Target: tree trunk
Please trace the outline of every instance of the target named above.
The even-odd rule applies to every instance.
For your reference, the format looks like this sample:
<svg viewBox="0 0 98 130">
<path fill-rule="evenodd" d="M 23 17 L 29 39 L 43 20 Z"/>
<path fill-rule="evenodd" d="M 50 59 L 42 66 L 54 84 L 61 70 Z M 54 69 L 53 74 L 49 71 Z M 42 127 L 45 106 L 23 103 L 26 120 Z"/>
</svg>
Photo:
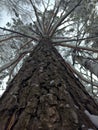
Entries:
<svg viewBox="0 0 98 130">
<path fill-rule="evenodd" d="M 15 77 L 9 85 L 0 100 L 0 130 L 87 130 L 90 128 L 94 129 L 92 130 L 98 130 L 95 126 L 90 120 L 84 111 L 86 110 L 90 113 L 93 114 L 98 115 L 98 106 L 94 101 L 91 96 L 87 93 L 84 87 L 80 82 L 75 76 L 68 65 L 63 59 L 54 47 L 52 46 L 51 41 L 47 40 L 43 40 L 36 46 L 34 50 L 23 65 L 23 66 Z"/>
</svg>

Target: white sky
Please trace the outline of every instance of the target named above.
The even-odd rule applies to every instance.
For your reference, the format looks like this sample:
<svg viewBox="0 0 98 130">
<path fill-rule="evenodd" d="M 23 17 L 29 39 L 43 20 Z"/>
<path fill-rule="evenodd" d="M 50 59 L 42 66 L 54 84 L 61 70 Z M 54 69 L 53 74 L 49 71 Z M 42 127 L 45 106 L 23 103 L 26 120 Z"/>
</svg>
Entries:
<svg viewBox="0 0 98 130">
<path fill-rule="evenodd" d="M 0 12 L 0 26 L 3 27 L 7 24 L 6 23 L 10 21 L 11 19 L 11 17 L 9 13 L 6 12 L 8 11 L 2 10 L 4 11 Z"/>
</svg>

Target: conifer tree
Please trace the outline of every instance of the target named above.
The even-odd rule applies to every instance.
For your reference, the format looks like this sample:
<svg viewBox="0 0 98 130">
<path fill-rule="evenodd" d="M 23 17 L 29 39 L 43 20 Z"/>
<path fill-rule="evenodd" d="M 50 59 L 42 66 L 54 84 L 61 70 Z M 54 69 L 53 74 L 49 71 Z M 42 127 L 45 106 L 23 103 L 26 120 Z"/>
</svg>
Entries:
<svg viewBox="0 0 98 130">
<path fill-rule="evenodd" d="M 42 0 L 42 3 L 44 7 L 44 11 L 42 12 L 37 8 L 36 4 L 41 4 L 38 0 L 34 2 L 31 0 L 28 1 L 24 4 L 30 4 L 36 16 L 36 20 L 29 24 L 24 24 L 20 17 L 20 14 L 17 12 L 19 8 L 9 8 L 14 11 L 14 13 L 17 19 L 13 19 L 13 26 L 8 23 L 6 24 L 11 28 L 6 28 L 0 27 L 2 30 L 12 33 L 10 34 L 5 34 L 11 37 L 2 38 L 1 43 L 10 39 L 17 40 L 20 45 L 10 43 L 11 47 L 19 50 L 15 58 L 0 68 L 1 72 L 7 69 L 9 70 L 10 80 L 12 76 L 14 77 L 9 83 L 4 93 L 0 99 L 0 130 L 62 130 L 87 130 L 91 129 L 96 130 L 98 129 L 98 104 L 89 94 L 80 80 L 80 74 L 76 72 L 72 66 L 61 56 L 55 46 L 64 46 L 72 48 L 73 66 L 75 60 L 79 61 L 80 56 L 76 55 L 78 49 L 79 50 L 98 51 L 97 49 L 88 48 L 79 46 L 81 41 L 85 41 L 93 39 L 97 37 L 96 35 L 87 37 L 84 37 L 85 33 L 91 33 L 87 31 L 88 21 L 91 26 L 93 21 L 90 21 L 90 17 L 84 17 L 83 12 L 78 15 L 77 11 L 84 6 L 86 1 L 81 0 L 77 1 L 68 1 L 64 0 L 56 1 L 52 9 L 48 9 L 51 3 L 48 0 L 47 4 Z M 13 72 L 18 63 L 22 60 L 23 65 L 15 76 L 13 76 Z M 71 32 L 77 32 L 76 37 L 75 38 L 67 37 L 64 36 Z M 77 45 L 70 44 L 66 44 L 66 42 L 72 42 L 77 41 Z M 69 21 L 71 28 L 65 32 L 64 32 L 68 25 Z M 12 1 L 8 0 L 11 5 L 16 1 L 12 0 Z M 76 31 L 75 29 L 76 25 L 77 25 L 80 30 Z M 79 24 L 73 25 L 77 20 Z M 95 84 L 97 83 L 91 81 L 91 84 Z M 85 81 L 90 83 L 89 79 Z M 86 11 L 89 11 L 84 8 L 82 8 Z M 83 30 L 82 34 L 79 32 Z M 22 42 L 19 40 L 22 39 Z M 57 14 L 60 13 L 60 15 Z"/>
</svg>

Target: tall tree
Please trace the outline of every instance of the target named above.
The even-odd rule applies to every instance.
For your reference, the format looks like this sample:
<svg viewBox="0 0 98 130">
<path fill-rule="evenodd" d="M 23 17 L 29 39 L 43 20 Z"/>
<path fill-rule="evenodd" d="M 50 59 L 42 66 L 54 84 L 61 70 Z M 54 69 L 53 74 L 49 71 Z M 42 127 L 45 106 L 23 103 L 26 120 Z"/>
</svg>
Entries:
<svg viewBox="0 0 98 130">
<path fill-rule="evenodd" d="M 16 18 L 13 19 L 13 24 L 7 23 L 8 28 L 0 27 L 0 29 L 11 33 L 5 33 L 6 36 L 2 35 L 3 40 L 2 38 L 1 42 L 4 42 L 13 38 L 13 42 L 10 41 L 7 47 L 15 49 L 14 53 L 17 54 L 13 60 L 9 55 L 10 62 L 9 62 L 0 68 L 0 71 L 6 72 L 5 70 L 9 71 L 9 78 L 15 77 L 9 84 L 6 90 L 2 96 L 0 100 L 1 107 L 0 108 L 0 129 L 5 130 L 19 130 L 17 129 L 26 130 L 61 130 L 65 129 L 70 130 L 83 130 L 92 129 L 97 130 L 98 126 L 98 104 L 94 100 L 87 92 L 84 87 L 79 80 L 80 74 L 76 72 L 72 66 L 66 62 L 58 52 L 55 47 L 59 45 L 74 48 L 70 50 L 66 50 L 66 53 L 70 52 L 72 54 L 73 64 L 74 65 L 77 58 L 77 50 L 98 51 L 91 48 L 81 47 L 80 45 L 82 40 L 85 41 L 93 39 L 97 37 L 96 35 L 87 37 L 83 37 L 89 33 L 91 33 L 87 30 L 88 24 L 92 24 L 91 17 L 95 13 L 94 6 L 91 11 L 92 15 L 86 17 L 83 14 L 83 12 L 76 16 L 78 10 L 83 8 L 84 12 L 89 11 L 84 8 L 87 4 L 91 3 L 83 0 L 72 2 L 74 1 L 54 1 L 53 6 L 49 0 L 45 3 L 44 1 L 34 1 L 30 0 L 25 2 L 26 6 L 30 4 L 35 14 L 36 18 L 34 22 L 28 24 L 23 22 L 18 11 L 18 10 L 22 8 L 18 8 L 22 1 L 13 1 L 8 0 L 9 4 L 15 5 L 17 2 L 18 6 L 10 9 L 14 11 Z M 15 70 L 17 65 L 22 59 L 23 64 L 17 75 L 13 76 Z M 42 4 L 44 8 L 43 11 L 39 10 L 36 4 Z M 2 44 L 1 49 L 4 50 L 6 46 Z M 70 44 L 66 44 L 63 42 L 71 42 L 75 45 Z M 84 53 L 80 51 L 79 55 Z M 90 83 L 90 81 L 85 79 L 86 81 Z M 73 33 L 72 35 L 74 38 L 71 37 L 71 33 Z M 96 85 L 95 81 L 93 84 Z M 77 42 L 74 44 L 75 40 Z M 11 43 L 14 42 L 15 44 Z M 67 36 L 70 35 L 70 37 Z"/>
</svg>

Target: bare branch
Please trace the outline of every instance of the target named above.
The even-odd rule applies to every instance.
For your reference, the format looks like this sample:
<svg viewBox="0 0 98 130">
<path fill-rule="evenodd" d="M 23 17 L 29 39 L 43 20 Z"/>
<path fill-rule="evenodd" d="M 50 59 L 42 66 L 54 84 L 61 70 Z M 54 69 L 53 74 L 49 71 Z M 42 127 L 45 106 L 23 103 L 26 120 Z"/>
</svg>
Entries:
<svg viewBox="0 0 98 130">
<path fill-rule="evenodd" d="M 63 38 L 59 39 L 61 38 L 57 39 L 52 39 L 52 41 L 56 44 L 57 43 L 61 44 L 60 43 L 66 42 L 70 42 L 77 41 L 77 39 L 68 39 L 68 40 Z M 90 37 L 82 38 L 78 39 L 78 41 L 89 40 L 97 39 L 98 37 L 98 36 L 94 36 Z"/>
<path fill-rule="evenodd" d="M 32 42 L 32 40 L 30 40 L 25 43 L 24 44 L 20 49 L 21 50 L 22 49 L 28 44 Z"/>
<path fill-rule="evenodd" d="M 52 25 L 58 12 L 61 4 L 61 0 L 60 0 L 58 6 L 57 4 L 56 12 L 55 10 L 55 6 L 54 9 L 53 13 L 54 13 L 51 19 L 50 18 L 50 22 L 47 30 L 48 30 L 48 34 L 51 30 L 52 28 Z"/>
<path fill-rule="evenodd" d="M 30 36 L 16 31 L 12 30 L 6 28 L 0 27 L 0 29 L 14 33 L 25 37 L 30 38 L 36 41 L 39 41 L 39 38 L 38 37 L 33 35 L 34 36 Z"/>
<path fill-rule="evenodd" d="M 8 85 L 11 80 L 13 73 L 14 70 L 17 65 L 24 56 L 25 54 L 19 58 L 11 67 L 11 69 L 9 73 L 9 77 L 7 83 Z"/>
<path fill-rule="evenodd" d="M 45 4 L 43 0 L 41 0 L 43 5 L 44 9 L 46 9 Z"/>
<path fill-rule="evenodd" d="M 5 38 L 1 40 L 0 41 L 1 42 L 3 42 L 9 40 L 13 38 L 22 37 L 20 36 L 16 35 L 18 36 L 11 36 L 7 38 Z"/>
<path fill-rule="evenodd" d="M 35 6 L 32 1 L 33 0 L 29 0 L 34 10 L 37 20 L 37 21 L 39 25 L 39 27 L 36 23 L 36 25 L 38 28 L 41 34 L 43 35 L 43 28 L 39 18 L 37 10 Z"/>
<path fill-rule="evenodd" d="M 39 33 L 35 31 L 35 30 L 30 27 L 29 26 L 29 30 L 35 33 L 37 37 L 38 35 L 39 37 Z M 34 21 L 33 22 L 35 25 Z"/>
<path fill-rule="evenodd" d="M 66 62 L 66 64 L 68 67 L 69 68 L 70 66 L 71 71 L 75 74 L 82 80 L 87 83 L 91 84 L 94 86 L 98 87 L 98 83 L 96 82 L 94 82 L 92 83 L 91 80 L 86 79 L 85 77 L 80 74 L 81 73 L 77 71 L 71 64 Z"/>
<path fill-rule="evenodd" d="M 71 1 L 71 0 L 66 3 L 66 7 L 64 7 L 63 12 L 62 12 L 60 17 L 62 17 L 64 13 L 67 9 L 68 5 Z"/>
<path fill-rule="evenodd" d="M 58 27 L 59 26 L 60 26 L 64 19 L 68 17 L 80 4 L 82 1 L 83 0 L 81 0 L 77 3 L 79 4 L 77 4 L 66 14 L 62 16 L 54 26 L 50 33 L 50 37 L 52 37 Z"/>
<path fill-rule="evenodd" d="M 28 53 L 30 53 L 31 50 L 32 52 L 31 48 L 30 50 L 24 50 L 21 52 L 20 52 L 18 56 L 17 56 L 12 60 L 8 63 L 4 65 L 1 67 L 0 68 L 0 72 L 1 72 L 13 65 L 18 61 L 19 61 L 20 58 Z"/>
<path fill-rule="evenodd" d="M 50 0 L 48 0 L 47 5 L 46 9 L 47 7 L 47 10 L 50 2 Z"/>
<path fill-rule="evenodd" d="M 72 45 L 63 43 L 60 43 L 56 44 L 53 45 L 57 46 L 61 46 L 71 48 L 73 48 L 77 50 L 84 50 L 91 51 L 95 53 L 98 53 L 98 49 L 90 48 L 79 46 Z"/>
<path fill-rule="evenodd" d="M 54 16 L 53 16 L 51 24 L 50 22 L 50 26 L 49 29 L 50 27 L 49 32 L 51 32 L 53 27 L 52 26 L 53 23 L 56 17 L 60 7 L 62 1 L 60 0 L 57 6 L 57 8 L 55 12 L 54 11 Z M 64 12 L 66 11 L 67 7 L 67 5 L 71 2 L 69 1 L 66 5 L 66 6 L 60 16 L 60 19 L 62 17 Z M 63 22 L 60 26 L 65 23 L 65 20 L 64 23 Z M 68 21 L 69 20 L 66 21 L 67 23 Z"/>
<path fill-rule="evenodd" d="M 56 29 L 56 33 L 58 33 L 62 31 L 68 27 L 75 24 L 76 23 L 71 23 L 67 25 L 57 30 Z"/>
<path fill-rule="evenodd" d="M 6 64 L 1 67 L 0 68 L 0 72 L 1 72 L 8 68 L 14 64 L 15 64 L 17 60 L 18 60 L 20 56 L 16 56 L 13 60 Z"/>
<path fill-rule="evenodd" d="M 76 55 L 75 60 L 79 62 L 78 63 L 82 65 L 92 73 L 96 75 L 98 78 L 98 62 L 97 62 L 93 60 L 88 59 L 90 58 L 85 58 L 82 56 L 77 56 Z"/>
</svg>

